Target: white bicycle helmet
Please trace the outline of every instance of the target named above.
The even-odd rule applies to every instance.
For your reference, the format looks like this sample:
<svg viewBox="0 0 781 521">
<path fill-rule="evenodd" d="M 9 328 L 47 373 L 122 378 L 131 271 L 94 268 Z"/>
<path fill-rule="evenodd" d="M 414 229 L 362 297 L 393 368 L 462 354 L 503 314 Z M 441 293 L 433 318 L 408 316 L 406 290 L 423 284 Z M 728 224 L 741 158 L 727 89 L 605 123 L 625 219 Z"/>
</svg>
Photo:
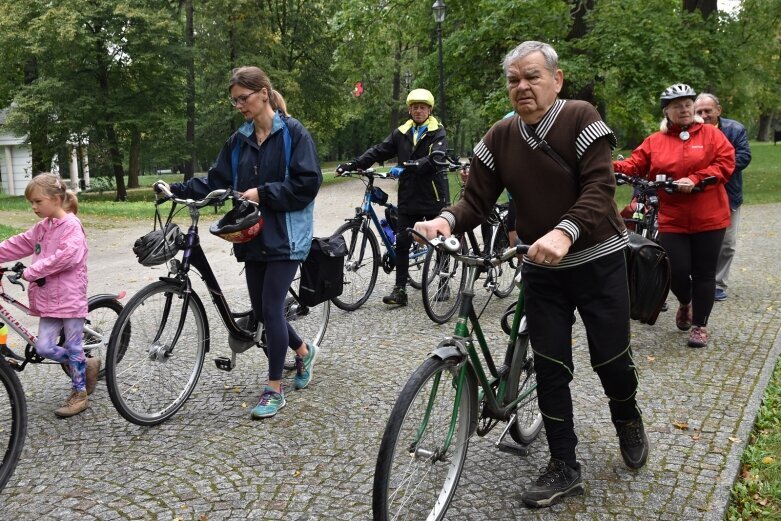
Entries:
<svg viewBox="0 0 781 521">
<path fill-rule="evenodd" d="M 696 98 L 696 93 L 693 88 L 686 84 L 678 83 L 666 88 L 660 96 L 660 100 L 661 108 L 663 109 L 673 100 L 681 98 L 689 98 L 693 100 Z"/>
<path fill-rule="evenodd" d="M 145 266 L 153 266 L 162 264 L 174 257 L 180 248 L 178 238 L 182 235 L 178 226 L 174 223 L 169 223 L 164 230 L 160 229 L 154 230 L 141 237 L 136 240 L 132 249 L 138 259 L 139 263 Z"/>
</svg>

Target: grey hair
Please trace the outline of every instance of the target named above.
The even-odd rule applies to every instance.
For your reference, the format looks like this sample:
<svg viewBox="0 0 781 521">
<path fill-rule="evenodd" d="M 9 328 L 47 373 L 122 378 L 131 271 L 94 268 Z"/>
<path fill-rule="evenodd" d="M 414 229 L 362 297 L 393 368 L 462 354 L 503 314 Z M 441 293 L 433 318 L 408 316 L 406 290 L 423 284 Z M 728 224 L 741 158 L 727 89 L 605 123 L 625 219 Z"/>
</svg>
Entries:
<svg viewBox="0 0 781 521">
<path fill-rule="evenodd" d="M 709 98 L 719 107 L 721 106 L 719 100 L 715 95 L 710 93 L 704 92 L 705 93 L 701 93 L 695 98 L 695 103 L 702 98 L 706 98 L 705 97 Z"/>
<path fill-rule="evenodd" d="M 558 69 L 558 55 L 552 46 L 546 43 L 535 41 L 525 41 L 506 54 L 502 64 L 506 76 L 509 66 L 514 62 L 527 56 L 535 52 L 541 52 L 544 58 L 546 69 L 555 74 Z"/>
</svg>

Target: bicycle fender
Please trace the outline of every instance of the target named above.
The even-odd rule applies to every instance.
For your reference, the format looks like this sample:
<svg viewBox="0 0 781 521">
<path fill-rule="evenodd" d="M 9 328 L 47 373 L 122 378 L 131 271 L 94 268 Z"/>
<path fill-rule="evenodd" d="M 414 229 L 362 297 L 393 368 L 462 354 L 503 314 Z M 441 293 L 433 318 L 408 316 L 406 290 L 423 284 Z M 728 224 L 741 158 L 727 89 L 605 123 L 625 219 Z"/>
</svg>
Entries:
<svg viewBox="0 0 781 521">
<path fill-rule="evenodd" d="M 88 306 L 95 303 L 106 301 L 118 301 L 123 299 L 126 295 L 125 291 L 122 291 L 117 294 L 99 294 L 93 295 L 88 298 Z"/>
<path fill-rule="evenodd" d="M 430 356 L 438 358 L 441 360 L 445 360 L 453 358 L 457 359 L 459 363 L 466 358 L 465 354 L 466 350 L 462 340 L 459 340 L 449 337 L 442 340 L 436 348 L 432 352 Z"/>
</svg>

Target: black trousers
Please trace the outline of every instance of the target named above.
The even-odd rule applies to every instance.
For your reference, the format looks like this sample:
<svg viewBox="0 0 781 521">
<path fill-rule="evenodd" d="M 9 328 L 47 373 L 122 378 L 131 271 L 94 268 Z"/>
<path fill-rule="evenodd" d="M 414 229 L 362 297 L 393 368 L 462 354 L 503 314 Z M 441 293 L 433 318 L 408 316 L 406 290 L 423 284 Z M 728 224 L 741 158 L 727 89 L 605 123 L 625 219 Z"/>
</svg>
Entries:
<svg viewBox="0 0 781 521">
<path fill-rule="evenodd" d="M 574 373 L 572 337 L 573 312 L 577 309 L 585 326 L 592 369 L 598 374 L 607 398 L 612 420 L 628 420 L 640 417 L 640 412 L 635 399 L 638 377 L 630 349 L 629 304 L 626 263 L 623 250 L 595 260 L 586 264 L 566 269 L 553 269 L 524 264 L 522 277 L 525 290 L 525 303 L 538 386 L 537 393 L 551 456 L 576 467 L 575 448 L 578 440 L 574 430 L 572 398 L 569 385 Z"/>
<path fill-rule="evenodd" d="M 710 231 L 690 234 L 676 233 L 660 233 L 659 242 L 669 256 L 671 269 L 671 290 L 681 304 L 692 303 L 693 325 L 698 326 L 706 326 L 714 304 L 715 290 L 716 285 L 715 278 L 719 254 L 726 229 L 721 229 Z"/>
<path fill-rule="evenodd" d="M 396 235 L 395 251 L 396 255 L 396 286 L 403 287 L 407 285 L 409 266 L 409 254 L 412 244 L 412 235 L 405 230 L 413 227 L 416 222 L 426 220 L 430 220 L 438 216 L 439 212 L 428 214 L 409 214 L 400 212 L 398 218 L 398 231 Z"/>
</svg>

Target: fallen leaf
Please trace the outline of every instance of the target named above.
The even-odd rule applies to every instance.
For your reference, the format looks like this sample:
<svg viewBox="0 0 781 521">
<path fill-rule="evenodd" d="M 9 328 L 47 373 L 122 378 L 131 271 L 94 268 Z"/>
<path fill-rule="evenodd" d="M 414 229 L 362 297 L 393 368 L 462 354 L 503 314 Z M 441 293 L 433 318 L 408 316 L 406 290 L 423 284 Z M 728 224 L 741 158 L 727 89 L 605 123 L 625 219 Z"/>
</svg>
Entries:
<svg viewBox="0 0 781 521">
<path fill-rule="evenodd" d="M 736 437 L 728 437 L 728 439 L 734 443 L 737 443 L 741 441 L 741 439 Z"/>
<path fill-rule="evenodd" d="M 687 422 L 683 422 L 676 421 L 672 422 L 673 426 L 681 430 L 688 430 L 689 426 Z"/>
<path fill-rule="evenodd" d="M 203 514 L 199 516 L 199 521 L 208 521 L 208 516 L 205 514 Z"/>
<path fill-rule="evenodd" d="M 774 458 L 770 456 L 767 456 L 761 459 L 762 463 L 766 465 L 772 465 L 775 461 L 775 459 Z"/>
<path fill-rule="evenodd" d="M 769 502 L 767 498 L 760 498 L 762 499 L 757 499 L 756 502 L 762 506 L 767 506 L 768 502 Z"/>
<path fill-rule="evenodd" d="M 301 475 L 301 471 L 299 470 L 295 470 L 293 473 L 293 477 L 299 477 Z"/>
<path fill-rule="evenodd" d="M 698 441 L 700 438 L 700 434 L 695 434 L 690 437 L 695 441 Z"/>
<path fill-rule="evenodd" d="M 245 402 L 242 402 L 241 407 L 243 408 L 247 408 L 248 406 L 249 405 Z"/>
<path fill-rule="evenodd" d="M 654 356 L 647 356 L 647 360 L 650 362 L 651 362 L 655 361 L 656 357 Z"/>
</svg>

